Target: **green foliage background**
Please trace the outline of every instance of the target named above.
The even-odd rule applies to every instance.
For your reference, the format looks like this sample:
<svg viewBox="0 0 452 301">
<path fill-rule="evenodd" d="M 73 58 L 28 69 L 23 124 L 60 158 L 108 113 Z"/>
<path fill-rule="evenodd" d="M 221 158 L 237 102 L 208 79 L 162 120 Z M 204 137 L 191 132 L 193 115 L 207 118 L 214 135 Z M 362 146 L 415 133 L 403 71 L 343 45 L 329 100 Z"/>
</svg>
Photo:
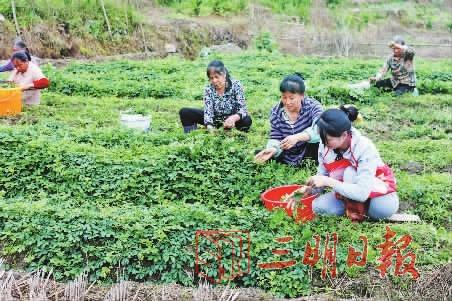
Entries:
<svg viewBox="0 0 452 301">
<path fill-rule="evenodd" d="M 104 63 L 75 63 L 62 69 L 44 68 L 52 83 L 40 106 L 26 109 L 20 118 L 3 118 L 0 127 L 0 232 L 1 253 L 13 268 L 52 270 L 58 280 L 74 279 L 85 268 L 93 281 L 116 282 L 118 271 L 123 269 L 126 279 L 190 285 L 196 284 L 189 275 L 194 269 L 194 237 L 197 229 L 243 229 L 251 232 L 251 273 L 235 280 L 232 285 L 261 288 L 282 295 L 293 297 L 327 290 L 328 283 L 319 281 L 321 262 L 312 270 L 301 263 L 307 241 L 313 243 L 312 235 L 336 232 L 339 236 L 337 255 L 339 274 L 359 278 L 377 265 L 378 251 L 375 247 L 382 242 L 386 224 L 382 221 L 354 224 L 343 218 L 319 218 L 307 224 L 296 224 L 282 212 L 268 212 L 261 204 L 260 193 L 267 188 L 283 184 L 302 183 L 315 171 L 315 167 L 296 169 L 274 163 L 259 166 L 253 163 L 254 150 L 264 147 L 269 130 L 268 119 L 270 108 L 279 101 L 279 80 L 295 71 L 302 72 L 307 80 L 307 94 L 316 97 L 326 107 L 335 107 L 342 103 L 353 103 L 361 109 L 366 121 L 357 127 L 376 143 L 384 160 L 395 169 L 403 211 L 419 214 L 423 221 L 419 224 L 390 224 L 399 235 L 410 234 L 413 238 L 410 248 L 418 255 L 416 266 L 421 270 L 425 267 L 450 262 L 451 165 L 451 60 L 417 61 L 420 97 L 407 95 L 400 98 L 374 89 L 363 92 L 350 91 L 345 85 L 371 76 L 382 63 L 378 60 L 299 58 L 273 53 L 247 53 L 235 56 L 215 56 L 224 61 L 234 77 L 243 82 L 254 126 L 248 135 L 240 132 L 208 134 L 202 130 L 184 136 L 178 118 L 178 110 L 183 107 L 202 107 L 202 91 L 206 83 L 205 68 L 211 57 L 189 61 L 173 58 L 137 62 L 123 61 Z M 270 250 L 279 247 L 274 238 L 293 234 L 290 258 L 299 261 L 295 267 L 279 271 L 268 271 L 257 268 L 257 263 L 275 260 Z M 119 113 L 126 110 L 152 115 L 152 130 L 148 133 L 135 132 L 119 126 Z M 369 237 L 369 259 L 366 268 L 346 268 L 348 246 L 360 247 L 359 235 Z M 404 166 L 414 160 L 422 169 L 416 173 L 409 173 Z M 410 277 L 392 280 L 402 290 L 407 288 Z"/>
<path fill-rule="evenodd" d="M 64 24 L 65 30 L 78 37 L 92 37 L 99 40 L 108 40 L 109 38 L 107 29 L 100 1 L 96 0 L 81 1 L 41 0 L 30 1 L 16 0 L 16 13 L 19 24 L 21 28 L 26 29 L 45 23 L 55 26 Z M 116 37 L 126 36 L 134 31 L 138 25 L 140 17 L 133 5 L 119 1 L 104 0 L 106 10 L 112 30 L 112 34 Z M 12 22 L 13 16 L 11 1 L 0 0 L 0 12 L 4 15 L 6 19 Z"/>
</svg>

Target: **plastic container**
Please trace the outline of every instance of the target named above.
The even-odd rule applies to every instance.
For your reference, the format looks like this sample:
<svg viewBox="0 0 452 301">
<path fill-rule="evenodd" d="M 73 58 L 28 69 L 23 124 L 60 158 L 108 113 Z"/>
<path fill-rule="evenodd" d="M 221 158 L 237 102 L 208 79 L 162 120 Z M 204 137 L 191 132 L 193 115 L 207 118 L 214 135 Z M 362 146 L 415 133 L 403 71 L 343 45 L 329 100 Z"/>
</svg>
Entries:
<svg viewBox="0 0 452 301">
<path fill-rule="evenodd" d="M 120 116 L 120 122 L 125 126 L 132 129 L 144 131 L 149 131 L 150 128 L 151 118 L 150 116 L 144 116 L 140 114 L 131 114 L 121 113 Z"/>
<path fill-rule="evenodd" d="M 0 116 L 4 116 L 15 115 L 20 114 L 22 110 L 22 93 L 20 88 L 0 88 Z"/>
<path fill-rule="evenodd" d="M 287 215 L 292 217 L 293 213 L 291 209 L 286 208 L 288 202 L 281 202 L 281 198 L 286 194 L 289 194 L 302 187 L 302 185 L 293 184 L 295 185 L 288 185 L 271 188 L 267 190 L 261 194 L 261 199 L 264 205 L 267 209 L 271 211 L 275 208 L 282 208 L 286 211 Z M 313 219 L 315 215 L 312 209 L 312 203 L 317 196 L 318 195 L 312 195 L 302 199 L 301 202 L 296 209 L 298 209 L 294 217 L 296 222 L 305 222 L 309 221 Z"/>
</svg>

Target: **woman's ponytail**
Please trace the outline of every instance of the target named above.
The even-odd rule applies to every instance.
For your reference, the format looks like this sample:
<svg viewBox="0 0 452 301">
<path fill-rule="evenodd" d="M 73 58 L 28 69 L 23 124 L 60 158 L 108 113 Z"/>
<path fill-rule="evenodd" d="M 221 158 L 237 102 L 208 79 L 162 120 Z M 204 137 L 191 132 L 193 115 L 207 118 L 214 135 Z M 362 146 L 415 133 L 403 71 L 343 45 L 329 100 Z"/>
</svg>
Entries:
<svg viewBox="0 0 452 301">
<path fill-rule="evenodd" d="M 362 120 L 362 117 L 358 110 L 355 106 L 351 105 L 342 105 L 338 108 L 342 111 L 347 115 L 348 119 L 352 122 L 358 121 L 358 122 Z"/>
</svg>

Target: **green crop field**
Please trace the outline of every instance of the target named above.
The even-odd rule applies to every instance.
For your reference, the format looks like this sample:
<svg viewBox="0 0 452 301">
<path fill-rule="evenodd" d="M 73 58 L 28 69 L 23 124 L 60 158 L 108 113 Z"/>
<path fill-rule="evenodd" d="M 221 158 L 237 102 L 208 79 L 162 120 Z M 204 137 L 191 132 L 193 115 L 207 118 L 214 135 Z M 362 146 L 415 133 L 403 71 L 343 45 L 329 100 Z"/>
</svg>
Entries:
<svg viewBox="0 0 452 301">
<path fill-rule="evenodd" d="M 249 229 L 251 237 L 251 272 L 232 281 L 231 286 L 256 287 L 281 295 L 299 296 L 327 290 L 330 282 L 321 280 L 322 259 L 313 269 L 302 263 L 306 242 L 314 243 L 312 235 L 322 235 L 322 253 L 325 234 L 334 232 L 338 234 L 337 259 L 338 277 L 360 278 L 376 268 L 380 254 L 376 246 L 384 241 L 385 222 L 352 223 L 345 218 L 317 218 L 308 224 L 297 224 L 282 211 L 268 212 L 260 202 L 260 193 L 269 187 L 303 182 L 316 171 L 314 166 L 298 169 L 276 164 L 256 165 L 253 161 L 254 151 L 265 145 L 269 129 L 268 112 L 279 100 L 279 82 L 284 76 L 296 71 L 303 73 L 307 81 L 307 94 L 316 98 L 327 108 L 351 102 L 361 109 L 365 121 L 356 126 L 375 142 L 383 158 L 396 172 L 402 211 L 419 215 L 423 222 L 416 224 L 389 224 L 399 237 L 408 233 L 414 238 L 408 249 L 417 254 L 416 267 L 421 273 L 429 267 L 448 264 L 451 257 L 451 200 L 452 60 L 417 60 L 419 96 L 404 96 L 400 98 L 372 89 L 364 92 L 350 91 L 345 85 L 371 77 L 384 60 L 299 58 L 277 54 L 246 53 L 236 56 L 220 56 L 234 77 L 243 83 L 253 123 L 250 133 L 220 131 L 214 134 L 200 130 L 184 136 L 177 113 L 181 107 L 202 107 L 202 91 L 207 82 L 204 69 L 212 57 L 193 61 L 171 58 L 146 61 L 118 61 L 107 63 L 75 63 L 59 70 L 46 65 L 43 69 L 52 81 L 51 89 L 43 92 L 42 105 L 26 109 L 20 117 L 2 119 L 0 126 L 0 250 L 11 268 L 31 270 L 39 269 L 52 270 L 57 280 L 68 281 L 87 269 L 92 281 L 115 282 L 119 271 L 129 280 L 197 285 L 197 277 L 193 278 L 195 262 L 195 231 L 203 229 Z M 256 264 L 276 260 L 271 250 L 282 247 L 273 239 L 293 235 L 290 255 L 280 256 L 280 260 L 295 259 L 298 263 L 291 268 L 273 271 L 258 268 Z M 146 133 L 126 129 L 119 124 L 119 113 L 126 110 L 152 115 L 152 130 Z M 361 249 L 360 234 L 369 238 L 369 253 L 366 266 L 347 268 L 346 263 L 348 246 Z M 401 290 L 407 289 L 411 281 L 409 274 L 400 278 L 394 277 L 392 266 L 390 280 Z"/>
</svg>

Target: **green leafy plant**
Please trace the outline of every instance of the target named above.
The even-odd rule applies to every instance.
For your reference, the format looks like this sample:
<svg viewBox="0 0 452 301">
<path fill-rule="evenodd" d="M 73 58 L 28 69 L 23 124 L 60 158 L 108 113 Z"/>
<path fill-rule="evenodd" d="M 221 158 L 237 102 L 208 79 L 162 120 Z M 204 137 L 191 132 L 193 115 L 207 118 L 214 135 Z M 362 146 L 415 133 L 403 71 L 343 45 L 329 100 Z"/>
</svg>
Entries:
<svg viewBox="0 0 452 301">
<path fill-rule="evenodd" d="M 268 32 L 263 32 L 255 38 L 255 42 L 254 43 L 257 50 L 262 51 L 272 52 L 277 48 L 276 44 L 271 36 L 272 35 Z"/>
<path fill-rule="evenodd" d="M 382 157 L 395 171 L 402 211 L 417 214 L 423 221 L 418 224 L 390 224 L 398 235 L 409 234 L 414 238 L 410 246 L 417 255 L 416 266 L 422 271 L 429 267 L 448 264 L 450 256 L 450 171 L 450 126 L 451 80 L 449 60 L 420 60 L 416 62 L 418 82 L 422 97 L 407 96 L 399 97 L 374 89 L 359 92 L 348 89 L 347 84 L 370 77 L 381 65 L 381 60 L 296 57 L 283 55 L 276 52 L 259 51 L 215 57 L 225 62 L 232 76 L 242 82 L 253 124 L 249 133 L 221 131 L 212 135 L 201 129 L 185 136 L 182 132 L 178 111 L 184 107 L 202 107 L 203 89 L 208 83 L 204 72 L 209 60 L 202 58 L 192 61 L 170 58 L 137 62 L 77 63 L 59 69 L 43 66 L 44 72 L 52 82 L 50 89 L 42 91 L 42 105 L 26 109 L 20 117 L 0 119 L 0 234 L 1 254 L 11 266 L 31 270 L 42 268 L 53 271 L 58 280 L 74 279 L 85 268 L 89 273 L 91 281 L 116 282 L 118 270 L 123 270 L 125 279 L 158 283 L 177 283 L 188 286 L 195 285 L 198 278 L 191 278 L 195 263 L 195 232 L 201 229 L 238 229 L 251 231 L 251 272 L 235 279 L 230 285 L 241 287 L 257 287 L 281 296 L 294 297 L 329 291 L 328 283 L 320 279 L 322 261 L 312 268 L 301 263 L 308 242 L 314 244 L 313 234 L 321 235 L 323 244 L 326 233 L 338 233 L 337 264 L 338 274 L 359 279 L 366 277 L 369 269 L 374 269 L 379 255 L 375 246 L 382 242 L 386 222 L 351 223 L 347 218 L 318 217 L 306 224 L 296 224 L 283 210 L 267 211 L 261 203 L 260 194 L 268 188 L 288 184 L 302 184 L 317 171 L 315 167 L 293 168 L 274 162 L 259 166 L 253 162 L 254 150 L 265 146 L 269 131 L 269 111 L 280 101 L 279 84 L 283 77 L 297 71 L 305 74 L 307 87 L 306 94 L 319 100 L 325 109 L 344 103 L 356 103 L 365 121 L 354 125 L 375 143 Z M 120 126 L 119 112 L 128 110 L 152 115 L 152 131 L 143 133 L 128 130 Z M 346 266 L 348 246 L 360 247 L 359 235 L 366 235 L 369 240 L 368 265 L 364 268 Z M 274 271 L 257 268 L 258 264 L 279 259 L 295 259 L 298 263 L 291 268 Z M 287 245 L 291 255 L 276 257 L 271 251 L 281 247 L 274 238 L 291 235 L 294 239 Z M 399 294 L 409 292 L 410 279 L 390 277 L 391 283 Z M 348 290 L 345 295 L 364 299 L 362 291 Z"/>
</svg>

